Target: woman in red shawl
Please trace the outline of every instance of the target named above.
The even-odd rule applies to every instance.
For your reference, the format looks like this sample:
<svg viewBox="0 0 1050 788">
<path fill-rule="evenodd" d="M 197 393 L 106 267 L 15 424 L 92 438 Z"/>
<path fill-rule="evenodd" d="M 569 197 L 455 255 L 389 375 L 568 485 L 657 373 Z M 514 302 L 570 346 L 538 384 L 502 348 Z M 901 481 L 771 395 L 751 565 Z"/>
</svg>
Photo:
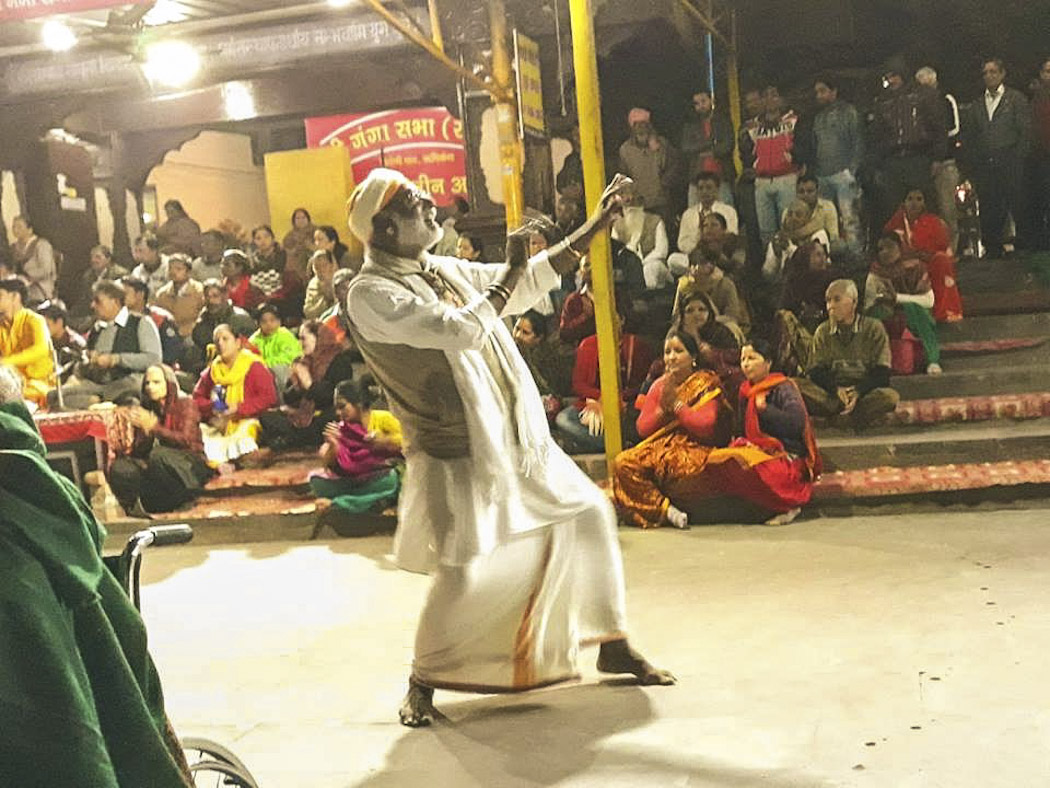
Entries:
<svg viewBox="0 0 1050 788">
<path fill-rule="evenodd" d="M 903 204 L 888 222 L 884 230 L 896 232 L 902 238 L 904 258 L 916 257 L 926 264 L 935 298 L 933 312 L 935 319 L 939 322 L 951 322 L 961 320 L 963 316 L 961 298 L 956 282 L 955 257 L 951 250 L 949 231 L 945 222 L 936 215 L 927 211 L 924 192 L 920 189 L 913 189 L 908 192 Z"/>
<path fill-rule="evenodd" d="M 771 373 L 772 349 L 765 341 L 753 340 L 741 350 L 741 364 L 746 380 L 740 388 L 737 412 L 737 438 L 726 448 L 712 450 L 703 473 L 708 490 L 712 495 L 744 499 L 773 514 L 766 525 L 785 525 L 794 520 L 811 497 L 813 485 L 823 468 L 803 399 L 794 382 L 780 373 Z"/>
<path fill-rule="evenodd" d="M 145 370 L 141 392 L 142 404 L 131 409 L 129 418 L 134 428 L 134 439 L 129 455 L 115 459 L 107 475 L 115 496 L 128 513 L 150 513 L 171 511 L 193 499 L 213 473 L 204 458 L 199 412 L 191 397 L 181 392 L 172 369 L 166 365 L 154 365 Z"/>
<path fill-rule="evenodd" d="M 333 399 L 335 387 L 342 381 L 352 379 L 353 373 L 351 354 L 329 326 L 316 320 L 311 320 L 301 325 L 299 339 L 304 351 L 303 356 L 294 362 L 283 395 L 284 406 L 279 410 L 268 411 L 259 417 L 262 427 L 261 444 L 275 450 L 306 446 L 315 448 L 322 443 L 324 426 L 335 419 Z"/>
</svg>

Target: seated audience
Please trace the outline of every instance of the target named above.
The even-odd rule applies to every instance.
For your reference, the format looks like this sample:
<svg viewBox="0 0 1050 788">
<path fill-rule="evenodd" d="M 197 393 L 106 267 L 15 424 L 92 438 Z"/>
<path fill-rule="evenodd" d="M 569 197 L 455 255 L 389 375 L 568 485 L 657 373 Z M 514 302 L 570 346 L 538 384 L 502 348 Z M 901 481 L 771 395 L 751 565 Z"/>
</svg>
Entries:
<svg viewBox="0 0 1050 788">
<path fill-rule="evenodd" d="M 389 411 L 372 408 L 375 401 L 370 376 L 358 381 L 345 380 L 336 386 L 334 397 L 334 411 L 339 421 L 328 423 L 324 429 L 324 442 L 320 453 L 326 467 L 324 471 L 312 473 L 308 482 L 316 496 L 333 500 L 334 506 L 351 513 L 363 513 L 391 503 L 397 498 L 403 465 L 401 424 Z"/>
<path fill-rule="evenodd" d="M 737 391 L 744 379 L 739 365 L 741 344 L 744 340 L 743 334 L 733 320 L 720 315 L 709 296 L 694 289 L 684 291 L 675 311 L 671 329 L 689 334 L 697 344 L 702 365 L 718 374 L 723 386 L 728 402 L 735 403 Z M 653 362 L 642 391 L 647 392 L 652 383 L 665 373 L 663 357 Z"/>
<path fill-rule="evenodd" d="M 209 279 L 221 279 L 222 275 L 223 253 L 225 249 L 225 239 L 221 231 L 213 228 L 201 234 L 201 254 L 192 263 L 191 275 L 196 281 L 203 282 Z"/>
<path fill-rule="evenodd" d="M 950 235 L 946 223 L 934 213 L 927 211 L 925 195 L 921 189 L 912 189 L 908 193 L 903 204 L 888 222 L 885 229 L 896 233 L 902 238 L 902 252 L 906 258 L 916 257 L 926 264 L 934 294 L 933 314 L 938 322 L 954 322 L 963 318 L 961 297 L 956 282 L 956 260 L 951 248 Z"/>
<path fill-rule="evenodd" d="M 26 216 L 17 216 L 12 220 L 11 229 L 15 240 L 11 245 L 10 250 L 15 272 L 25 278 L 28 283 L 26 305 L 53 298 L 58 275 L 53 246 L 49 241 L 36 235 L 33 225 Z"/>
<path fill-rule="evenodd" d="M 185 339 L 190 337 L 197 319 L 204 305 L 205 301 L 201 283 L 191 278 L 192 262 L 188 256 L 181 254 L 172 254 L 168 258 L 169 277 L 170 281 L 159 289 L 153 299 L 153 303 L 171 314 L 176 324 L 179 335 Z"/>
<path fill-rule="evenodd" d="M 728 232 L 726 221 L 720 213 L 710 213 L 703 217 L 702 224 L 702 232 L 699 247 L 717 252 L 721 257 L 720 268 L 738 278 L 743 272 L 747 261 L 746 250 L 746 245 L 743 240 L 736 235 Z"/>
<path fill-rule="evenodd" d="M 309 212 L 306 208 L 300 207 L 294 210 L 291 216 L 291 230 L 287 233 L 282 241 L 282 246 L 286 254 L 287 263 L 303 280 L 309 276 L 309 259 L 314 250 L 314 238 L 316 229 Z"/>
<path fill-rule="evenodd" d="M 589 258 L 585 255 L 581 260 L 579 269 L 580 283 L 577 289 L 568 295 L 563 304 L 559 324 L 559 337 L 561 342 L 574 346 L 586 337 L 596 333 L 595 310 L 591 279 L 591 268 Z"/>
<path fill-rule="evenodd" d="M 668 247 L 668 238 L 663 220 L 659 215 L 647 212 L 640 194 L 635 188 L 629 186 L 622 191 L 624 211 L 613 223 L 611 229 L 611 237 L 623 243 L 627 248 L 641 259 L 645 284 L 648 289 L 658 289 L 669 287 L 674 283 L 667 265 Z"/>
<path fill-rule="evenodd" d="M 230 301 L 236 306 L 249 311 L 254 310 L 264 299 L 263 294 L 251 284 L 251 264 L 247 255 L 239 249 L 228 249 L 223 254 L 222 270 L 224 282 Z"/>
<path fill-rule="evenodd" d="M 685 290 L 693 289 L 708 295 L 720 315 L 731 318 L 746 336 L 750 330 L 750 318 L 747 308 L 739 296 L 735 283 L 717 263 L 724 260 L 723 256 L 715 250 L 707 249 L 701 246 L 690 255 L 689 273 L 679 279 L 673 310 L 677 311 L 679 302 Z"/>
<path fill-rule="evenodd" d="M 809 206 L 802 200 L 796 199 L 787 207 L 779 230 L 775 232 L 767 245 L 765 261 L 762 267 L 762 277 L 768 284 L 778 288 L 782 283 L 785 268 L 787 263 L 799 245 L 807 241 L 811 241 L 823 244 L 827 250 L 831 247 L 826 231 L 820 227 L 814 228 L 811 222 L 812 212 Z"/>
<path fill-rule="evenodd" d="M 616 459 L 613 474 L 614 501 L 629 523 L 644 528 L 656 527 L 666 523 L 678 528 L 688 528 L 687 508 L 696 500 L 698 488 L 706 498 L 705 484 L 699 484 L 701 473 L 712 450 L 728 443 L 731 418 L 718 376 L 704 365 L 698 346 L 692 336 L 682 331 L 671 330 L 664 343 L 665 374 L 654 383 L 646 395 L 637 423 L 638 434 L 643 440 L 636 446 L 621 453 Z"/>
<path fill-rule="evenodd" d="M 776 355 L 776 367 L 788 374 L 802 374 L 808 366 L 813 333 L 819 325 L 828 319 L 825 294 L 830 283 L 840 277 L 832 267 L 825 248 L 821 243 L 806 242 L 799 246 L 788 262 L 783 289 L 775 317 Z"/>
<path fill-rule="evenodd" d="M 741 353 L 741 364 L 746 380 L 740 389 L 736 417 L 735 440 L 726 448 L 717 449 L 710 453 L 699 481 L 705 482 L 709 497 L 730 497 L 746 500 L 771 516 L 766 521 L 766 525 L 786 525 L 794 520 L 811 497 L 814 483 L 821 473 L 821 460 L 804 402 L 796 384 L 782 374 L 771 372 L 772 349 L 765 341 L 756 340 L 745 345 Z"/>
<path fill-rule="evenodd" d="M 892 231 L 881 235 L 877 244 L 877 256 L 871 267 L 865 286 L 865 314 L 891 324 L 887 327 L 893 338 L 900 338 L 905 326 L 921 341 L 925 354 L 927 375 L 941 375 L 939 340 L 932 311 L 935 299 L 929 275 L 923 262 L 915 256 L 904 260 L 901 237 Z"/>
<path fill-rule="evenodd" d="M 303 309 L 304 319 L 309 320 L 318 318 L 333 306 L 335 302 L 333 279 L 338 267 L 332 253 L 326 250 L 318 250 L 310 257 L 310 268 L 312 276 L 307 287 Z"/>
<path fill-rule="evenodd" d="M 704 233 L 703 219 L 712 214 L 719 214 L 723 219 L 726 231 L 734 236 L 739 235 L 739 220 L 735 207 L 718 199 L 720 190 L 720 178 L 716 173 L 702 172 L 695 177 L 695 185 L 698 202 L 685 210 L 681 216 L 677 246 L 678 251 L 668 257 L 668 262 L 673 275 L 678 276 L 684 274 L 688 266 L 688 256 L 699 244 Z"/>
<path fill-rule="evenodd" d="M 285 253 L 277 244 L 272 231 L 267 225 L 261 225 L 253 230 L 253 242 L 255 247 L 252 263 L 250 282 L 251 286 L 260 292 L 267 301 L 279 307 L 285 319 L 296 325 L 301 317 L 304 297 L 304 284 L 295 272 L 287 267 Z"/>
<path fill-rule="evenodd" d="M 547 317 L 534 310 L 529 310 L 517 318 L 513 330 L 513 337 L 531 373 L 542 399 L 549 419 L 553 419 L 562 408 L 562 399 L 571 393 L 571 373 L 572 357 L 566 354 L 564 346 L 550 340 Z"/>
<path fill-rule="evenodd" d="M 555 224 L 565 238 L 573 233 L 582 224 L 585 218 L 580 198 L 564 195 L 558 197 L 555 207 Z"/>
<path fill-rule="evenodd" d="M 148 290 L 148 295 L 151 299 L 159 289 L 168 282 L 168 269 L 163 263 L 162 257 L 160 253 L 160 243 L 157 237 L 151 233 L 146 233 L 135 240 L 132 250 L 133 258 L 136 264 L 131 273 L 131 277 L 146 282 Z"/>
<path fill-rule="evenodd" d="M 179 200 L 171 199 L 164 203 L 163 209 L 167 220 L 157 228 L 156 234 L 160 244 L 169 251 L 188 255 L 191 259 L 201 253 L 201 232 L 199 224 L 189 216 Z"/>
<path fill-rule="evenodd" d="M 826 293 L 828 319 L 818 327 L 814 334 L 808 367 L 803 378 L 797 378 L 796 382 L 811 416 L 847 418 L 857 429 L 868 426 L 895 409 L 899 399 L 898 393 L 890 387 L 891 358 L 889 340 L 881 321 L 858 314 L 858 295 L 855 283 L 847 279 L 838 279 L 829 284 Z"/>
<path fill-rule="evenodd" d="M 465 260 L 473 262 L 483 262 L 484 248 L 483 242 L 477 234 L 461 232 L 458 237 L 456 248 L 456 257 Z"/>
<path fill-rule="evenodd" d="M 48 465 L 47 449 L 20 395 L 21 385 L 10 368 L 0 366 L 0 446 L 5 470 L 0 475 L 0 625 L 4 656 L 0 664 L 0 773 L 4 786 L 148 786 L 152 788 L 184 788 L 192 784 L 183 753 L 165 715 L 161 682 L 146 647 L 146 632 L 136 607 L 101 558 L 106 532 L 97 522 L 76 486 Z"/>
<path fill-rule="evenodd" d="M 230 326 L 224 324 L 216 327 L 213 338 L 218 353 L 202 374 L 193 392 L 193 399 L 204 422 L 201 427 L 205 457 L 212 468 L 221 468 L 235 462 L 245 468 L 262 460 L 257 441 L 260 431 L 259 415 L 278 404 L 273 376 L 256 354 L 244 348 Z"/>
<path fill-rule="evenodd" d="M 316 227 L 314 234 L 314 249 L 328 251 L 336 261 L 340 269 L 348 269 L 357 274 L 364 260 L 355 260 L 351 254 L 349 248 L 342 242 L 338 233 L 334 227 L 327 225 Z"/>
<path fill-rule="evenodd" d="M 353 368 L 351 355 L 338 340 L 336 334 L 322 323 L 312 320 L 302 324 L 299 337 L 303 351 L 302 356 L 293 362 L 282 396 L 284 406 L 279 410 L 268 411 L 260 415 L 262 430 L 261 444 L 275 450 L 304 446 L 316 447 L 321 441 L 324 426 L 334 418 L 332 399 L 336 384 L 353 377 Z"/>
<path fill-rule="evenodd" d="M 556 417 L 556 427 L 570 452 L 582 453 L 603 451 L 604 445 L 604 430 L 600 384 L 597 335 L 591 335 L 583 340 L 577 349 L 572 376 L 572 391 L 578 398 L 576 403 L 562 410 Z M 629 413 L 652 362 L 652 353 L 645 341 L 636 335 L 624 332 L 620 336 L 619 350 L 621 391 L 620 409 Z M 622 326 L 627 313 L 623 302 L 617 304 L 618 318 Z"/>
<path fill-rule="evenodd" d="M 224 323 L 229 325 L 238 336 L 250 336 L 257 328 L 255 321 L 247 311 L 231 303 L 226 290 L 221 281 L 217 279 L 203 281 L 204 306 L 201 310 L 194 325 L 191 335 L 194 362 L 189 365 L 199 373 L 207 359 L 208 348 L 211 344 L 214 331 L 217 326 Z"/>
<path fill-rule="evenodd" d="M 453 197 L 452 204 L 438 209 L 438 217 L 442 230 L 441 237 L 430 250 L 432 255 L 444 257 L 455 257 L 458 240 L 457 222 L 469 213 L 469 204 L 460 196 Z"/>
<path fill-rule="evenodd" d="M 809 174 L 799 175 L 796 184 L 796 197 L 807 205 L 809 212 L 809 219 L 806 225 L 799 232 L 811 236 L 822 229 L 829 240 L 829 249 L 834 248 L 840 238 L 838 212 L 834 202 L 819 196 L 819 180 L 815 175 Z"/>
<path fill-rule="evenodd" d="M 83 360 L 87 349 L 87 343 L 85 337 L 68 326 L 68 314 L 60 302 L 45 302 L 40 311 L 46 322 L 52 345 L 55 351 L 58 367 L 56 373 L 63 382 L 71 375 L 76 364 Z"/>
<path fill-rule="evenodd" d="M 0 280 L 0 363 L 14 369 L 22 379 L 24 399 L 40 407 L 46 407 L 48 394 L 55 386 L 55 370 L 48 327 L 45 318 L 24 306 L 29 291 L 24 281 L 17 278 Z"/>
<path fill-rule="evenodd" d="M 250 337 L 249 341 L 257 349 L 263 363 L 273 373 L 278 392 L 283 392 L 291 370 L 291 364 L 303 355 L 300 342 L 292 332 L 282 324 L 281 310 L 275 304 L 267 303 L 260 306 L 255 313 L 259 328 Z"/>
<path fill-rule="evenodd" d="M 213 473 L 205 461 L 198 410 L 191 397 L 181 392 L 172 369 L 166 365 L 153 365 L 146 370 L 143 378 L 140 401 L 130 412 L 130 420 L 134 428 L 134 440 L 128 455 L 116 458 L 107 474 L 108 481 L 120 504 L 129 515 L 172 511 L 190 501 L 196 496 Z"/>
<path fill-rule="evenodd" d="M 99 321 L 88 340 L 88 361 L 77 366 L 74 377 L 63 388 L 65 406 L 70 410 L 82 409 L 96 402 L 116 402 L 137 395 L 141 387 L 142 375 L 148 367 L 162 363 L 161 340 L 155 322 L 139 314 L 133 314 L 124 303 L 125 290 L 120 283 L 102 280 L 93 287 L 93 308 Z M 54 391 L 49 396 L 49 402 L 53 408 L 56 401 Z"/>
<path fill-rule="evenodd" d="M 320 318 L 321 322 L 328 326 L 336 335 L 337 339 L 351 349 L 355 348 L 348 329 L 348 318 L 346 312 L 346 301 L 350 284 L 355 274 L 348 269 L 338 269 L 333 276 L 333 285 L 334 303 Z"/>
<path fill-rule="evenodd" d="M 72 305 L 73 313 L 77 315 L 86 315 L 91 313 L 90 303 L 93 284 L 101 280 L 118 280 L 129 274 L 126 269 L 114 262 L 110 248 L 104 245 L 97 245 L 91 249 L 88 268 L 80 275 L 77 301 Z"/>
<path fill-rule="evenodd" d="M 156 325 L 160 340 L 163 363 L 173 367 L 181 364 L 187 344 L 180 335 L 173 315 L 167 309 L 153 304 L 147 304 L 148 287 L 144 281 L 130 276 L 119 281 L 124 290 L 124 304 L 133 315 L 148 317 Z"/>
</svg>

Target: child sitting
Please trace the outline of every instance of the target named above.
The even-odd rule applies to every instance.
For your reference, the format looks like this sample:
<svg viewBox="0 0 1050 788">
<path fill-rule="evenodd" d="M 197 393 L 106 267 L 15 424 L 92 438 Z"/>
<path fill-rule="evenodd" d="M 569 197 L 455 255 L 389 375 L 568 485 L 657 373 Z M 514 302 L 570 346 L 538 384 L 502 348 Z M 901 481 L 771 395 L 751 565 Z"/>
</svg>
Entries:
<svg viewBox="0 0 1050 788">
<path fill-rule="evenodd" d="M 361 513 L 371 510 L 381 503 L 396 498 L 400 484 L 400 474 L 403 460 L 401 452 L 402 435 L 400 423 L 388 411 L 371 409 L 376 397 L 370 388 L 371 380 L 367 375 L 360 380 L 345 380 L 336 386 L 334 396 L 335 412 L 340 421 L 329 423 L 324 429 L 324 442 L 320 454 L 325 463 L 326 470 L 312 473 L 309 482 L 315 496 L 332 499 L 334 505 L 349 513 Z"/>
</svg>

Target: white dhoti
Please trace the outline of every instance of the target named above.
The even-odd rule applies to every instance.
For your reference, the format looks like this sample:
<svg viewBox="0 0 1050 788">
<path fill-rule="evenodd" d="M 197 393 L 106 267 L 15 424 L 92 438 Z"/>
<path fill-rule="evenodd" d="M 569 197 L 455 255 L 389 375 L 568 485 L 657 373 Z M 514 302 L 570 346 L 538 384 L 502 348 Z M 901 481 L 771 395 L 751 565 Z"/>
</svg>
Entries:
<svg viewBox="0 0 1050 788">
<path fill-rule="evenodd" d="M 576 659 L 580 645 L 625 637 L 626 624 L 622 562 L 617 536 L 615 514 L 607 501 L 596 499 L 594 504 L 570 518 L 546 527 L 511 536 L 504 544 L 462 566 L 439 565 L 417 631 L 413 677 L 430 687 L 478 692 L 517 692 L 577 678 Z"/>
</svg>

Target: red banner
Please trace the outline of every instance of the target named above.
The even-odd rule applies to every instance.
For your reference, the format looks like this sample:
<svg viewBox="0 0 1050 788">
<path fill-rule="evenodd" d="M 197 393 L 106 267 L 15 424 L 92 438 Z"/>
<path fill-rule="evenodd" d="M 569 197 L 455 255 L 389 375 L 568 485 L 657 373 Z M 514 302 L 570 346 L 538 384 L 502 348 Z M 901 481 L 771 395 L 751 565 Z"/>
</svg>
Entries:
<svg viewBox="0 0 1050 788">
<path fill-rule="evenodd" d="M 329 145 L 344 145 L 350 152 L 354 182 L 359 182 L 375 167 L 383 166 L 400 171 L 431 195 L 438 205 L 450 205 L 454 196 L 466 196 L 466 161 L 461 122 L 450 114 L 444 107 L 433 107 L 309 118 L 305 122 L 308 148 Z"/>
<path fill-rule="evenodd" d="M 152 0 L 0 0 L 0 22 L 63 14 L 74 13 L 121 6 L 143 4 Z"/>
</svg>

